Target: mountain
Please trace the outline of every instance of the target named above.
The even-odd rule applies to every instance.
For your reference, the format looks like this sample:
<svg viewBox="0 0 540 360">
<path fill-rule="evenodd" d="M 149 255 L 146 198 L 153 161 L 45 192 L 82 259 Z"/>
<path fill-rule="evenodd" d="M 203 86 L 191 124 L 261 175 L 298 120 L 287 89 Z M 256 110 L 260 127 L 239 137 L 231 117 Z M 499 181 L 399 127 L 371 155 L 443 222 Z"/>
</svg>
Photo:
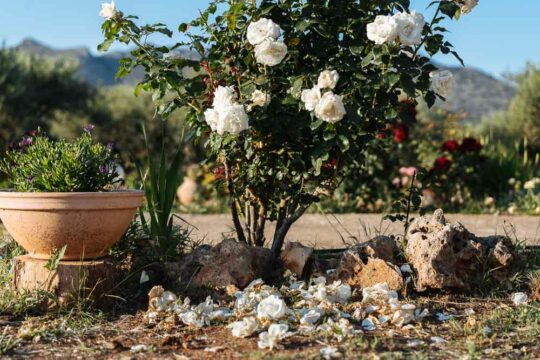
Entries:
<svg viewBox="0 0 540 360">
<path fill-rule="evenodd" d="M 505 109 L 515 92 L 515 88 L 509 84 L 479 70 L 473 68 L 443 67 L 454 72 L 456 83 L 453 93 L 447 99 L 447 103 L 439 102 L 435 106 L 454 112 L 463 112 L 467 114 L 466 119 L 472 122 L 480 121 L 482 117 Z M 118 67 L 118 61 L 127 54 L 120 52 L 112 52 L 97 56 L 93 55 L 88 49 L 82 47 L 64 50 L 51 48 L 33 39 L 26 39 L 14 48 L 22 51 L 41 56 L 57 59 L 74 60 L 79 63 L 78 78 L 93 85 L 102 85 L 107 86 L 122 83 L 134 83 L 143 76 L 142 70 L 137 70 L 125 79 L 119 80 L 113 79 Z M 194 54 L 182 49 L 180 56 L 193 58 Z"/>
</svg>

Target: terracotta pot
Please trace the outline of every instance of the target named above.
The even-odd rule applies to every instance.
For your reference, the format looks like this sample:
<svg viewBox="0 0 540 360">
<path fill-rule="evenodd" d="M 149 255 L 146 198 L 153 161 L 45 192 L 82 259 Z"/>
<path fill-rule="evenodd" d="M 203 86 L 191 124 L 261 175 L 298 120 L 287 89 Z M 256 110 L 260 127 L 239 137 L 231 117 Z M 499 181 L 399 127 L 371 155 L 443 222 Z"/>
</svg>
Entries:
<svg viewBox="0 0 540 360">
<path fill-rule="evenodd" d="M 5 191 L 0 191 L 0 218 L 9 233 L 34 259 L 49 259 L 52 253 L 66 245 L 65 255 L 62 260 L 82 260 L 95 259 L 106 255 L 107 251 L 119 240 L 128 228 L 132 219 L 142 202 L 144 194 L 142 191 L 122 191 L 86 193 L 25 193 Z"/>
</svg>

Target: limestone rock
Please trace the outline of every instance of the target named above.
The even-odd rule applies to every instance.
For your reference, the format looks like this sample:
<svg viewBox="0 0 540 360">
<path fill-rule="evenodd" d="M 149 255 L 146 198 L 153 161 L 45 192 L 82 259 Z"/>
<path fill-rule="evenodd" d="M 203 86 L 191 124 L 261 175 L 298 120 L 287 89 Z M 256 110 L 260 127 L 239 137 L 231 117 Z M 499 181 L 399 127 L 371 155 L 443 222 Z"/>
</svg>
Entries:
<svg viewBox="0 0 540 360">
<path fill-rule="evenodd" d="M 367 261 L 367 258 L 374 258 L 381 259 L 394 264 L 397 264 L 396 254 L 398 250 L 396 242 L 393 238 L 386 236 L 380 235 L 364 243 L 356 245 L 350 248 L 350 251 L 355 251 L 364 261 Z"/>
<path fill-rule="evenodd" d="M 503 267 L 509 265 L 514 257 L 511 251 L 511 241 L 500 237 L 478 238 L 459 223 L 447 223 L 442 210 L 438 210 L 431 216 L 424 216 L 417 219 L 411 224 L 407 234 L 406 256 L 418 274 L 417 283 L 417 290 L 422 291 L 428 289 L 443 289 L 468 290 L 477 285 L 484 275 L 484 265 L 487 259 Z"/>
<path fill-rule="evenodd" d="M 346 282 L 353 287 L 360 288 L 369 287 L 381 283 L 387 283 L 391 289 L 397 291 L 402 289 L 404 284 L 402 275 L 398 267 L 393 264 L 397 263 L 396 255 L 398 248 L 394 239 L 386 236 L 378 236 L 365 243 L 359 244 L 352 247 L 342 255 L 339 265 L 334 273 L 330 277 L 330 281 L 339 280 Z"/>
<path fill-rule="evenodd" d="M 284 268 L 289 270 L 295 274 L 296 274 L 298 278 L 301 278 L 304 272 L 305 267 L 308 261 L 312 255 L 314 250 L 310 247 L 307 247 L 298 242 L 290 242 L 286 244 L 281 253 L 280 258 Z"/>
<path fill-rule="evenodd" d="M 191 284 L 198 286 L 225 287 L 233 285 L 241 289 L 245 287 L 252 281 L 258 278 L 268 281 L 272 278 L 279 269 L 279 265 L 275 259 L 272 252 L 268 249 L 257 247 L 251 247 L 243 243 L 228 239 L 215 246 L 212 250 L 208 258 L 205 258 L 205 263 L 200 267 L 200 271 L 194 276 Z"/>
</svg>

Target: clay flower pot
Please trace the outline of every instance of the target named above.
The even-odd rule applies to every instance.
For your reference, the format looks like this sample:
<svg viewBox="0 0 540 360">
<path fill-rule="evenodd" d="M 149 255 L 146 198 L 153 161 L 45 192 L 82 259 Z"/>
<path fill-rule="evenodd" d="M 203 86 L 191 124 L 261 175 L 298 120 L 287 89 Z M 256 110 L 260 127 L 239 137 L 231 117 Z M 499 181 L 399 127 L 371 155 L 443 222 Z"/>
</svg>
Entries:
<svg viewBox="0 0 540 360">
<path fill-rule="evenodd" d="M 41 192 L 27 193 L 4 191 L 0 191 L 0 218 L 9 233 L 34 259 L 49 259 L 54 251 L 66 246 L 65 254 L 62 260 L 83 260 L 95 259 L 106 255 L 108 250 L 119 240 L 128 228 L 132 219 L 142 202 L 144 194 L 142 191 L 127 191 L 72 193 L 49 193 Z"/>
</svg>

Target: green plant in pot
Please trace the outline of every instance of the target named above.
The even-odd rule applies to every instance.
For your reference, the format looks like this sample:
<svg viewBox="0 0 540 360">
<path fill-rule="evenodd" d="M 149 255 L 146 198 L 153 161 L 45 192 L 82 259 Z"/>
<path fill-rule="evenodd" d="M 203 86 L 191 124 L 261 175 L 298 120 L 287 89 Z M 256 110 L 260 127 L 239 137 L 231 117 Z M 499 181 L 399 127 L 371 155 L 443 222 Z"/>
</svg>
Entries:
<svg viewBox="0 0 540 360">
<path fill-rule="evenodd" d="M 91 134 L 93 126 L 88 124 L 79 138 L 72 142 L 61 140 L 53 141 L 39 131 L 29 133 L 7 151 L 4 158 L 0 162 L 0 171 L 5 174 L 13 189 L 0 191 L 0 218 L 10 235 L 33 257 L 39 259 L 48 259 L 58 250 L 63 249 L 63 260 L 83 260 L 99 258 L 106 255 L 109 248 L 117 242 L 127 229 L 143 198 L 143 191 L 116 190 L 114 184 L 120 181 L 116 170 L 117 166 L 112 144 L 105 146 L 94 141 Z"/>
<path fill-rule="evenodd" d="M 126 16 L 112 4 L 103 4 L 102 16 L 106 19 L 102 27 L 106 39 L 98 48 L 103 51 L 116 41 L 136 45 L 130 56 L 123 59 L 117 76 L 125 76 L 138 66 L 145 70 L 145 78 L 136 86 L 136 94 L 142 90 L 152 92 L 159 114 L 165 117 L 178 108 L 184 110 L 194 138 L 205 141 L 209 160 L 217 163 L 230 196 L 231 213 L 238 240 L 256 246 L 270 245 L 275 254 L 279 254 L 290 228 L 304 213 L 308 207 L 333 191 L 346 175 L 350 164 L 363 164 L 369 143 L 383 130 L 400 125 L 399 115 L 400 98 L 406 97 L 415 105 L 417 98 L 423 98 L 431 106 L 438 97 L 444 99 L 453 78 L 449 71 L 440 71 L 429 59 L 438 53 L 458 55 L 444 38 L 443 20 L 455 19 L 472 9 L 466 1 L 433 1 L 434 16 L 431 21 L 409 7 L 409 0 L 361 1 L 329 0 L 215 0 L 191 22 L 180 24 L 178 38 L 182 40 L 171 46 L 156 46 L 152 40 L 155 35 L 174 36 L 164 24 L 138 25 L 136 16 Z M 271 239 L 265 237 L 266 223 L 276 222 L 276 229 Z M 177 50 L 183 47 L 193 52 L 193 56 L 182 57 Z"/>
</svg>

